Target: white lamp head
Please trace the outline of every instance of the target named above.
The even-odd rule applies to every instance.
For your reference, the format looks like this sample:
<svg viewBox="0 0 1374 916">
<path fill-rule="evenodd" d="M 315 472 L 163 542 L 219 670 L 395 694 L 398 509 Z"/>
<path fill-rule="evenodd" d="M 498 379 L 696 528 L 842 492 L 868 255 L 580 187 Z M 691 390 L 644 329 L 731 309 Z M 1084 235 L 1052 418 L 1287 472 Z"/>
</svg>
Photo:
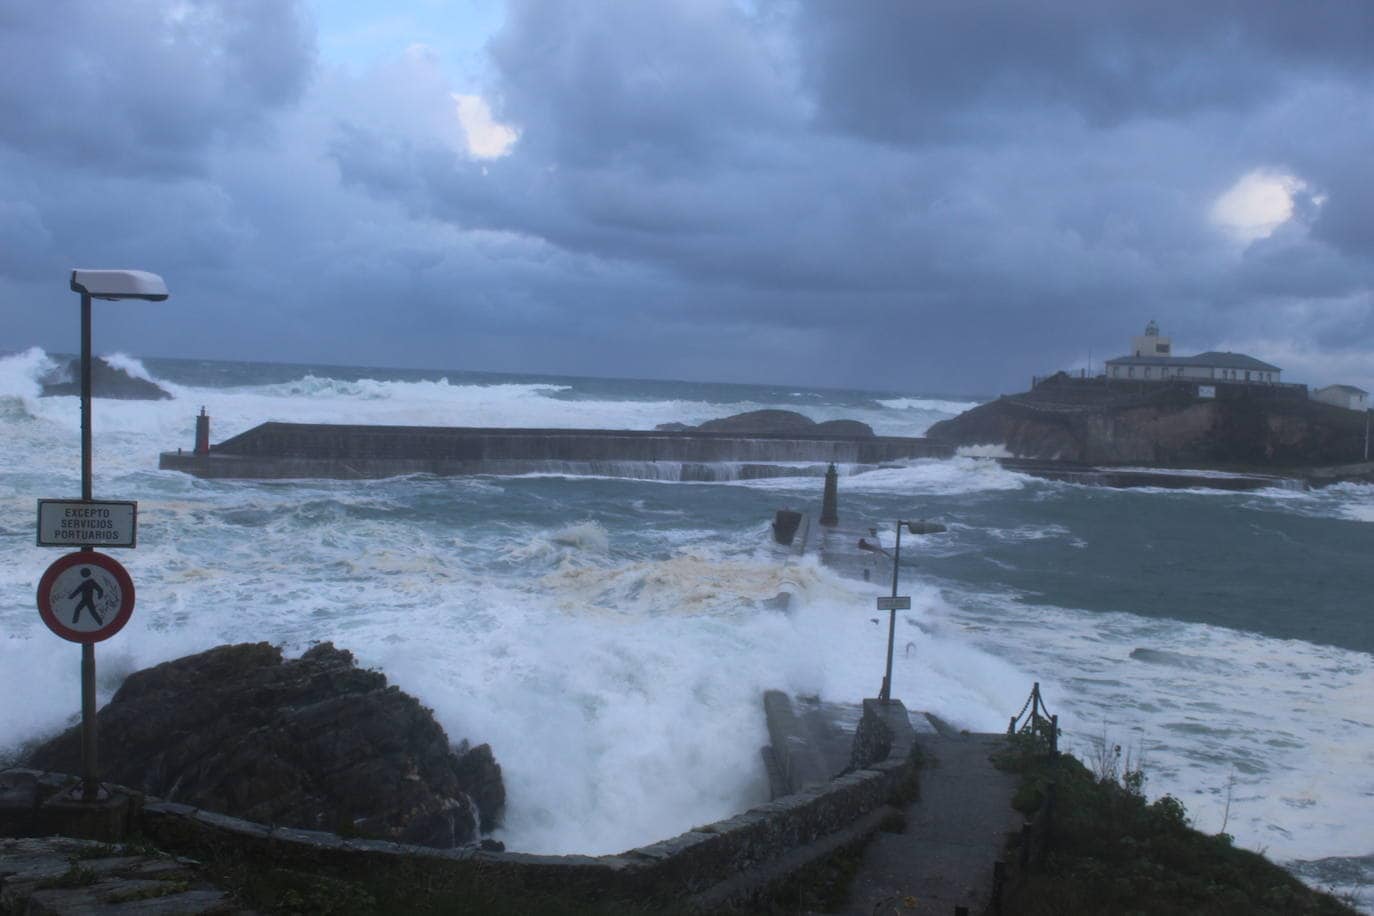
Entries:
<svg viewBox="0 0 1374 916">
<path fill-rule="evenodd" d="M 164 301 L 170 296 L 161 275 L 137 270 L 73 269 L 70 284 L 70 290 L 88 295 L 95 299 L 109 300 L 136 299 L 151 301 Z"/>
</svg>

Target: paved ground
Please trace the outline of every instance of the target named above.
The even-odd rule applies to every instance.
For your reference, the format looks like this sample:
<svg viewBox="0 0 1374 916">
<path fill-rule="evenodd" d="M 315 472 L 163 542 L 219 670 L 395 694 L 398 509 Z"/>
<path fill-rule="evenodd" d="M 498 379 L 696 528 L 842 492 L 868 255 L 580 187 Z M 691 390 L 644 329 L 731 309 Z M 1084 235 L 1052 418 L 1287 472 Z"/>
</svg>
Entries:
<svg viewBox="0 0 1374 916">
<path fill-rule="evenodd" d="M 121 847 L 62 837 L 0 839 L 0 912 L 47 914 L 54 916 L 122 916 L 152 916 L 206 913 L 229 914 L 241 912 L 223 891 L 204 882 L 190 861 L 156 853 L 125 853 Z"/>
<path fill-rule="evenodd" d="M 997 770 L 987 759 L 1004 739 L 1004 735 L 960 734 L 936 722 L 937 729 L 918 736 L 927 762 L 920 775 L 921 799 L 907 808 L 904 833 L 879 833 L 866 849 L 842 913 L 852 916 L 886 916 L 890 914 L 938 914 L 952 916 L 957 905 L 967 907 L 970 916 L 982 914 L 989 903 L 994 862 L 1002 858 L 1008 834 L 1019 830 L 1023 817 L 1010 806 L 1017 782 L 1016 776 Z"/>
</svg>

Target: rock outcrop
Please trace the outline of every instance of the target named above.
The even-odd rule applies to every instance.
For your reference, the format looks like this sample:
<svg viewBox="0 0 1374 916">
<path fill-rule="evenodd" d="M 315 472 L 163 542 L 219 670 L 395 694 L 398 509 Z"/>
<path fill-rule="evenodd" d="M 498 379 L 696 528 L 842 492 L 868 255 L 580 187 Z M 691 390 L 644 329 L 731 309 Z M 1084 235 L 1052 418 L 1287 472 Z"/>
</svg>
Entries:
<svg viewBox="0 0 1374 916">
<path fill-rule="evenodd" d="M 106 779 L 172 801 L 269 824 L 334 831 L 445 848 L 471 843 L 498 824 L 506 800 L 501 774 L 488 745 L 454 750 L 429 709 L 387 682 L 383 674 L 356 667 L 352 654 L 323 642 L 295 660 L 284 661 L 280 649 L 266 643 L 228 645 L 133 673 L 99 715 L 100 770 Z M 74 773 L 80 771 L 80 734 L 75 727 L 33 751 L 25 765 Z"/>
<path fill-rule="evenodd" d="M 1309 400 L 1301 387 L 1215 385 L 1215 397 L 1197 397 L 1196 385 L 1160 383 L 1113 384 L 1100 379 L 1050 379 L 1029 392 L 1003 397 L 931 426 L 928 438 L 958 446 L 1003 445 L 1013 456 L 1089 463 L 1189 467 L 1298 468 L 1359 460 L 1363 444 L 1364 416 L 1360 413 Z"/>
<path fill-rule="evenodd" d="M 869 438 L 874 436 L 874 431 L 866 424 L 856 420 L 844 419 L 817 422 L 799 412 L 777 409 L 762 409 L 706 421 L 695 427 L 676 422 L 657 425 L 656 430 L 677 432 L 692 431 L 743 434 L 776 435 L 812 435 L 859 438 Z"/>
<path fill-rule="evenodd" d="M 91 368 L 92 397 L 129 400 L 163 400 L 172 399 L 172 395 L 153 382 L 132 376 L 101 358 L 93 357 Z M 67 368 L 64 381 L 54 379 L 43 383 L 40 396 L 81 396 L 81 367 L 79 359 L 73 359 Z"/>
</svg>

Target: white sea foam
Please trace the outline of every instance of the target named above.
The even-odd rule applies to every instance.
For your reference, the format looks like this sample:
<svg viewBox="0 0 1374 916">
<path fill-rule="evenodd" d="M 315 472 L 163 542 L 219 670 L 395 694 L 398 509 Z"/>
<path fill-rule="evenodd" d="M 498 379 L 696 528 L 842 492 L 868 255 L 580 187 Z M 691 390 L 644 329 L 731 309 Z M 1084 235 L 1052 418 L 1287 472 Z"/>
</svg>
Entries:
<svg viewBox="0 0 1374 916">
<path fill-rule="evenodd" d="M 104 361 L 111 366 L 124 372 L 131 377 L 149 381 L 155 381 L 141 360 L 126 354 L 116 352 L 103 357 Z"/>
<path fill-rule="evenodd" d="M 888 409 L 899 410 L 912 410 L 929 411 L 954 416 L 978 406 L 980 402 L 972 401 L 958 401 L 934 399 L 902 397 L 901 398 L 880 399 L 876 402 Z"/>
<path fill-rule="evenodd" d="M 1002 444 L 985 444 L 981 445 L 973 445 L 961 446 L 956 449 L 956 455 L 963 457 L 988 458 L 1011 458 L 1016 457 Z"/>
<path fill-rule="evenodd" d="M 856 468 L 842 467 L 845 493 L 872 494 L 953 495 L 974 492 L 1021 489 L 1030 482 L 1030 478 L 1006 470 L 996 463 L 988 460 L 957 457 L 949 460 L 919 459 L 856 473 Z M 815 477 L 789 477 L 744 481 L 733 484 L 763 490 L 797 490 L 812 492 L 816 489 Z"/>
</svg>

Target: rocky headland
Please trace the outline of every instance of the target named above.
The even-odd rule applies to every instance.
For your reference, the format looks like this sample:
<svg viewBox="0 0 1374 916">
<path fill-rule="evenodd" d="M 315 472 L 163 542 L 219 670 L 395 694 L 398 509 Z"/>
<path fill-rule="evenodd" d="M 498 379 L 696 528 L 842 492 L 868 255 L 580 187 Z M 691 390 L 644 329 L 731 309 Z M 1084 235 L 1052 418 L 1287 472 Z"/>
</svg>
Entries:
<svg viewBox="0 0 1374 916">
<path fill-rule="evenodd" d="M 170 400 L 173 396 L 154 382 L 136 377 L 98 357 L 94 357 L 91 362 L 92 397 L 128 400 Z M 56 373 L 44 381 L 40 396 L 81 396 L 81 365 L 79 359 L 73 359 L 63 372 Z"/>
<path fill-rule="evenodd" d="M 1363 460 L 1365 414 L 1310 400 L 1302 386 L 1216 385 L 1214 397 L 1199 397 L 1196 384 L 1114 382 L 1104 379 L 1076 379 L 1062 374 L 1043 381 L 1031 391 L 1007 395 L 932 426 L 926 435 L 931 439 L 957 446 L 1002 446 L 1014 457 L 1105 465 L 1137 465 L 1202 468 L 1297 469 L 1349 464 Z"/>
<path fill-rule="evenodd" d="M 351 653 L 322 642 L 295 660 L 284 660 L 280 649 L 266 643 L 226 645 L 133 673 L 99 714 L 99 759 L 103 778 L 160 798 L 259 822 L 447 848 L 470 844 L 499 824 L 506 798 L 501 773 L 488 745 L 453 747 L 429 709 L 387 682 L 383 674 L 357 667 Z M 29 753 L 25 766 L 76 774 L 81 769 L 80 730 L 74 727 Z"/>
</svg>

